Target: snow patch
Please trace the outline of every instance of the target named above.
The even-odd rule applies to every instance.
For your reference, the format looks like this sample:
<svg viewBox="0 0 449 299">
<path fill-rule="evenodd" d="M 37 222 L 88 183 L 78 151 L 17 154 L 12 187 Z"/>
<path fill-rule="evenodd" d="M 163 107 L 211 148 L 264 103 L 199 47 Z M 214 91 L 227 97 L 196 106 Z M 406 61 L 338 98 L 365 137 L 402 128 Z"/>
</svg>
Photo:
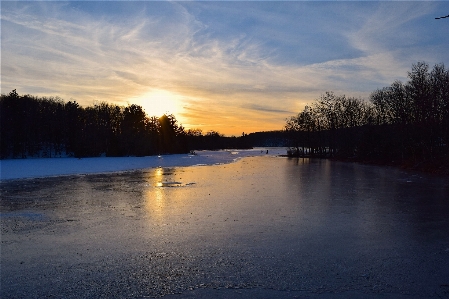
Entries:
<svg viewBox="0 0 449 299">
<path fill-rule="evenodd" d="M 195 155 L 189 154 L 165 155 L 142 157 L 107 157 L 85 158 L 80 159 L 68 157 L 62 158 L 11 159 L 4 160 L 0 160 L 0 180 L 7 180 L 68 175 L 116 172 L 161 167 L 177 167 L 190 166 L 219 165 L 234 162 L 244 157 L 255 156 L 273 156 L 284 155 L 286 152 L 286 148 L 257 148 L 246 150 L 195 151 Z"/>
</svg>

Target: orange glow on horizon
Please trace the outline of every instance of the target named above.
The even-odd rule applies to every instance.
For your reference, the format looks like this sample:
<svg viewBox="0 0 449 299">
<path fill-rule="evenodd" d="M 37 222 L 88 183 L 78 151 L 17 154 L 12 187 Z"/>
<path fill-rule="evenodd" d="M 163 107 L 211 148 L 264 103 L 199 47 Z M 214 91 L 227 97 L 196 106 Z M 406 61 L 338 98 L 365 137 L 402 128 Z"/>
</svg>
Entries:
<svg viewBox="0 0 449 299">
<path fill-rule="evenodd" d="M 130 103 L 138 105 L 142 107 L 148 117 L 160 117 L 165 114 L 167 115 L 172 114 L 176 117 L 178 124 L 183 126 L 186 131 L 190 129 L 201 129 L 204 135 L 211 131 L 215 131 L 226 136 L 240 136 L 244 133 L 247 134 L 255 132 L 282 130 L 283 128 L 285 119 L 292 115 L 283 115 L 275 116 L 263 111 L 257 111 L 249 109 L 239 108 L 239 96 L 233 98 L 233 101 L 227 101 L 227 98 L 215 97 L 215 104 L 210 105 L 211 99 L 204 94 L 180 93 L 163 89 L 152 89 L 152 90 L 130 99 Z M 241 102 L 245 102 L 244 96 Z"/>
</svg>

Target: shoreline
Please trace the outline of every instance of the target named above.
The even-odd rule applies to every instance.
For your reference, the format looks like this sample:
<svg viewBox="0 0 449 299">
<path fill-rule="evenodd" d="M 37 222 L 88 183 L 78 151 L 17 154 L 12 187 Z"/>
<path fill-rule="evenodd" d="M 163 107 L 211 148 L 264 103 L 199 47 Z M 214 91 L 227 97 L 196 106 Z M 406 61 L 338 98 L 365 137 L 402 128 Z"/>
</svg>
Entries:
<svg viewBox="0 0 449 299">
<path fill-rule="evenodd" d="M 355 158 L 327 157 L 328 158 L 318 157 L 302 157 L 290 156 L 278 153 L 274 155 L 272 154 L 267 155 L 257 154 L 238 156 L 233 159 L 225 159 L 225 161 L 219 159 L 209 161 L 205 163 L 182 163 L 174 161 L 162 162 L 163 158 L 159 156 L 135 157 L 109 157 L 87 158 L 80 159 L 74 158 L 52 158 L 30 159 L 16 159 L 8 161 L 33 161 L 42 160 L 46 162 L 50 159 L 53 160 L 94 160 L 99 159 L 103 161 L 117 159 L 137 161 L 150 158 L 154 161 L 157 157 L 158 161 L 151 163 L 151 165 L 138 165 L 134 163 L 125 167 L 120 167 L 113 169 L 105 169 L 101 170 L 84 168 L 80 170 L 76 168 L 70 170 L 64 173 L 50 173 L 38 174 L 34 173 L 30 175 L 9 176 L 4 174 L 3 159 L 0 163 L 0 171 L 1 173 L 0 184 L 18 181 L 24 181 L 36 179 L 52 178 L 76 176 L 118 174 L 139 171 L 146 169 L 190 167 L 195 166 L 208 166 L 228 164 L 233 163 L 241 159 L 245 158 L 263 156 L 304 159 L 328 159 L 326 160 L 348 163 L 354 163 L 382 167 L 387 167 L 439 177 L 449 177 L 449 161 L 441 163 L 441 161 L 432 161 L 410 162 L 398 163 L 394 161 L 389 162 L 376 160 L 363 160 Z M 178 154 L 180 155 L 167 155 L 163 157 L 168 158 L 178 156 L 183 159 L 195 157 L 191 155 Z M 233 154 L 232 150 L 225 150 L 221 151 L 211 151 L 214 152 L 228 153 Z M 38 165 L 38 168 L 46 167 L 46 165 Z M 261 150 L 257 148 L 257 153 Z M 9 167 L 18 167 L 9 165 Z"/>
</svg>

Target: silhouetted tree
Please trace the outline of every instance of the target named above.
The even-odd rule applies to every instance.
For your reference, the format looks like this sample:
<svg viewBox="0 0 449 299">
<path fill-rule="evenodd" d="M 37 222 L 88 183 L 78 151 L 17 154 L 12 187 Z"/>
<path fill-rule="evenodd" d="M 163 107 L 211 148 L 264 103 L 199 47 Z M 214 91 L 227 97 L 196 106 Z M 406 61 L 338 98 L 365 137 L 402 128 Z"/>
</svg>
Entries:
<svg viewBox="0 0 449 299">
<path fill-rule="evenodd" d="M 159 118 L 159 149 L 161 153 L 180 153 L 188 151 L 185 138 L 185 132 L 183 126 L 179 125 L 174 115 L 164 115 Z"/>
<path fill-rule="evenodd" d="M 125 155 L 135 155 L 140 156 L 145 155 L 145 153 L 149 152 L 149 140 L 147 140 L 148 134 L 146 134 L 146 129 L 148 120 L 146 115 L 141 106 L 136 105 L 132 104 L 125 108 L 123 114 L 123 120 L 121 124 L 121 134 L 124 151 Z"/>
</svg>

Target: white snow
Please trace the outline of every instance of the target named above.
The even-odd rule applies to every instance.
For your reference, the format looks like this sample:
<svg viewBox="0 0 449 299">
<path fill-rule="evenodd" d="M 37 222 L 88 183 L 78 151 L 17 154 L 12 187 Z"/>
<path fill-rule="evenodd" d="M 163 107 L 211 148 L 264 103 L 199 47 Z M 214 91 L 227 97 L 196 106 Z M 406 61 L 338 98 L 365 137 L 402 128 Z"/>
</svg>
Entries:
<svg viewBox="0 0 449 299">
<path fill-rule="evenodd" d="M 149 168 L 203 165 L 208 165 L 229 163 L 241 158 L 251 156 L 274 156 L 286 154 L 286 148 L 256 148 L 248 150 L 232 150 L 210 151 L 197 151 L 195 155 L 185 154 L 139 157 L 115 157 L 77 158 L 58 158 L 14 159 L 0 160 L 0 179 L 5 180 L 56 176 L 67 175 L 100 173 L 126 171 Z"/>
</svg>

